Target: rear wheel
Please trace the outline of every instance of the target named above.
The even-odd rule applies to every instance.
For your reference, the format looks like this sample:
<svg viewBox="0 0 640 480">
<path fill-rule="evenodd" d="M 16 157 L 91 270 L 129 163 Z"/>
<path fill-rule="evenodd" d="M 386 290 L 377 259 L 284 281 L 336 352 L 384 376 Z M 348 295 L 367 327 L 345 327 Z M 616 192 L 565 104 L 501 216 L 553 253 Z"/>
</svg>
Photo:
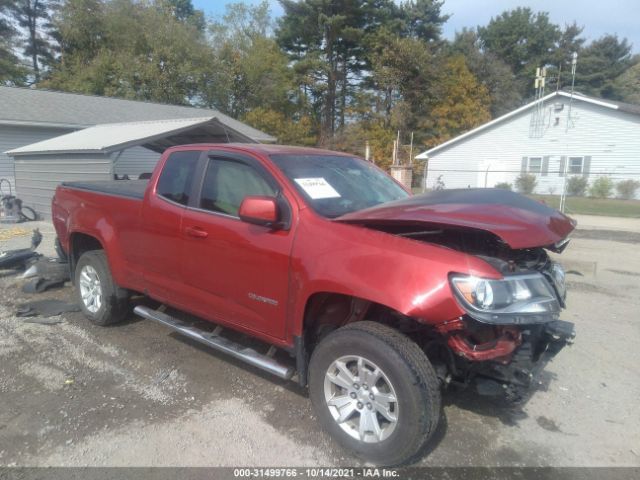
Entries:
<svg viewBox="0 0 640 480">
<path fill-rule="evenodd" d="M 105 253 L 101 250 L 87 251 L 79 259 L 75 269 L 75 283 L 78 302 L 84 314 L 95 324 L 103 326 L 119 322 L 126 316 L 128 309 L 128 296 L 127 291 L 117 286 L 112 278 Z"/>
<path fill-rule="evenodd" d="M 436 375 L 424 352 L 410 339 L 392 328 L 373 322 L 358 322 L 339 329 L 326 336 L 314 351 L 310 363 L 310 396 L 316 413 L 323 426 L 337 441 L 360 457 L 378 464 L 393 466 L 409 462 L 418 455 L 436 430 L 440 412 L 440 392 Z"/>
</svg>

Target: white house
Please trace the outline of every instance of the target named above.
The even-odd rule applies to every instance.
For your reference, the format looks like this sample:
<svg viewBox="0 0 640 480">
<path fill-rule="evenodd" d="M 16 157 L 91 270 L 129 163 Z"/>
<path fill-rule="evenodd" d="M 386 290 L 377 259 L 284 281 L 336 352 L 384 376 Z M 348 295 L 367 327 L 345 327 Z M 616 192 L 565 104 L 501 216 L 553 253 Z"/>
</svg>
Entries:
<svg viewBox="0 0 640 480">
<path fill-rule="evenodd" d="M 531 173 L 537 176 L 536 194 L 561 194 L 566 170 L 568 176 L 581 175 L 588 178 L 590 184 L 598 176 L 607 176 L 615 182 L 628 179 L 640 180 L 640 106 L 610 101 L 559 91 L 528 104 L 420 154 L 415 158 L 426 160 L 425 188 L 432 188 L 441 181 L 445 188 L 492 187 L 501 182 L 513 183 L 521 173 Z"/>
</svg>

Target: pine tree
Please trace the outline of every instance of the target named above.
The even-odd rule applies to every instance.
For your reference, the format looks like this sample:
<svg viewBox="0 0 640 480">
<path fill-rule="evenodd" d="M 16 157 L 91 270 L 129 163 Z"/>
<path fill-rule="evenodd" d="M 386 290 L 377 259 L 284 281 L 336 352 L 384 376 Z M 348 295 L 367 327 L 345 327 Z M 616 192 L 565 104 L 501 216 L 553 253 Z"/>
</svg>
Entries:
<svg viewBox="0 0 640 480">
<path fill-rule="evenodd" d="M 16 22 L 25 32 L 23 42 L 23 54 L 30 59 L 32 72 L 35 84 L 40 82 L 43 70 L 54 60 L 54 44 L 51 36 L 53 27 L 51 21 L 52 14 L 59 4 L 59 0 L 16 0 L 11 3 L 10 10 L 12 16 Z"/>
</svg>

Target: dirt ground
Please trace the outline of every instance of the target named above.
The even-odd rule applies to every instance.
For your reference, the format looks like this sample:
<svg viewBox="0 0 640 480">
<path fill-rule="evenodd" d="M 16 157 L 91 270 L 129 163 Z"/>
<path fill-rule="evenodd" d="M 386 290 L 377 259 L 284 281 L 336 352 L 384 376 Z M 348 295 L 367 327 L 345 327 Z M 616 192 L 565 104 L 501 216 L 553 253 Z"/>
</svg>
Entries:
<svg viewBox="0 0 640 480">
<path fill-rule="evenodd" d="M 21 292 L 22 279 L 5 274 L 0 280 L 0 465 L 41 466 L 276 466 L 360 465 L 358 461 L 341 451 L 317 425 L 305 391 L 171 333 L 165 327 L 131 316 L 126 323 L 108 328 L 93 327 L 80 313 L 65 314 L 57 325 L 30 324 L 15 316 L 16 305 L 33 297 L 71 299 L 71 286 L 33 296 Z M 582 229 L 560 258 L 569 272 L 570 293 L 564 318 L 577 323 L 577 343 L 561 352 L 548 367 L 536 392 L 524 406 L 510 408 L 470 392 L 445 395 L 443 418 L 433 443 L 418 465 L 449 466 L 640 466 L 640 417 L 637 410 L 640 397 L 640 240 L 637 235 Z M 3 225 L 0 229 L 1 248 L 12 248 L 29 243 L 25 235 L 6 240 L 2 235 L 14 227 Z M 46 238 L 39 251 L 53 255 L 51 225 L 39 224 Z"/>
</svg>

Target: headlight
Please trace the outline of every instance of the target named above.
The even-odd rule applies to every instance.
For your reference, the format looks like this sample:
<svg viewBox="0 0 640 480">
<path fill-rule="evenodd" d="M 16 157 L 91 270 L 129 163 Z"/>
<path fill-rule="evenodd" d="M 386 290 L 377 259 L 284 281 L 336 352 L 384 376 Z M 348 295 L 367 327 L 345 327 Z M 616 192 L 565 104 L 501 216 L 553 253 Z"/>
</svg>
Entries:
<svg viewBox="0 0 640 480">
<path fill-rule="evenodd" d="M 566 298 L 566 289 L 565 272 L 563 267 L 558 263 L 553 263 L 551 267 L 551 274 L 553 278 L 553 281 L 558 292 L 559 297 L 563 300 Z"/>
<path fill-rule="evenodd" d="M 491 323 L 538 323 L 552 320 L 560 310 L 559 302 L 553 290 L 543 275 L 537 273 L 532 274 L 508 276 L 499 280 L 457 275 L 450 276 L 454 292 L 465 310 L 476 320 Z"/>
</svg>

